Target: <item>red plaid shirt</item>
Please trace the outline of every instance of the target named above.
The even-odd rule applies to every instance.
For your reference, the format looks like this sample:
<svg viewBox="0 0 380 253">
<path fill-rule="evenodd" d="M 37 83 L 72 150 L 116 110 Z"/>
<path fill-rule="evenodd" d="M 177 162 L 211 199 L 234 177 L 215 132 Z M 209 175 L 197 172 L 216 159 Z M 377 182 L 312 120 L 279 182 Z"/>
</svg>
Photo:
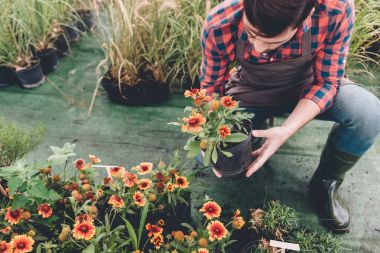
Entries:
<svg viewBox="0 0 380 253">
<path fill-rule="evenodd" d="M 292 39 L 275 50 L 272 55 L 266 57 L 255 51 L 249 43 L 242 21 L 243 7 L 243 0 L 227 0 L 212 9 L 207 18 L 202 31 L 202 54 L 201 87 L 207 89 L 209 94 L 216 93 L 224 95 L 224 86 L 228 80 L 230 66 L 235 60 L 235 50 L 238 38 L 246 42 L 244 58 L 254 64 L 266 64 L 299 57 L 302 55 L 302 35 L 311 28 L 312 38 L 312 48 L 315 58 L 313 66 L 315 75 L 315 82 L 305 87 L 301 97 L 315 102 L 320 108 L 322 112 L 330 107 L 340 85 L 344 72 L 349 47 L 349 43 L 354 25 L 355 13 L 353 0 L 318 0 L 318 6 L 313 15 L 306 20 Z"/>
</svg>

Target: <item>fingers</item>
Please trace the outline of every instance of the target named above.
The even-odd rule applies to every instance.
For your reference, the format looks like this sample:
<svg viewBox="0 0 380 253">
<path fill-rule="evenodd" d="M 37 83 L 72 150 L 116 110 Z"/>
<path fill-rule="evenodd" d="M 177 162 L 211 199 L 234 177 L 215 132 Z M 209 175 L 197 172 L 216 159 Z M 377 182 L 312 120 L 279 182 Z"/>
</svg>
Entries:
<svg viewBox="0 0 380 253">
<path fill-rule="evenodd" d="M 248 168 L 246 175 L 246 177 L 249 177 L 263 166 L 264 164 L 270 157 L 271 156 L 270 151 L 267 150 L 269 149 L 264 149 L 260 155 L 259 155 L 255 161 L 251 163 L 251 164 Z"/>
<path fill-rule="evenodd" d="M 214 173 L 216 177 L 221 178 L 222 176 L 222 174 L 213 167 L 212 168 Z"/>
<path fill-rule="evenodd" d="M 267 147 L 268 145 L 268 141 L 264 141 L 266 142 L 258 149 L 252 152 L 252 157 L 257 157 L 261 155 Z"/>
<path fill-rule="evenodd" d="M 260 137 L 267 138 L 272 136 L 273 130 L 271 129 L 268 129 L 264 130 L 254 130 L 252 131 L 252 135 L 255 137 Z"/>
</svg>

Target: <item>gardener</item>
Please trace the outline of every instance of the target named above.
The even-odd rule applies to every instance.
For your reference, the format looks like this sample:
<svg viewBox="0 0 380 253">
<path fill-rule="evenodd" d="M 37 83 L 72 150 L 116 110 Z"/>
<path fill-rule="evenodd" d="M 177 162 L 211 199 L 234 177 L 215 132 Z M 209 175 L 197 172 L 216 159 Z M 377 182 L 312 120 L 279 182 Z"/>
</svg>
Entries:
<svg viewBox="0 0 380 253">
<path fill-rule="evenodd" d="M 319 165 L 310 183 L 311 195 L 321 217 L 328 221 L 327 225 L 335 232 L 348 231 L 350 221 L 349 212 L 345 203 L 337 194 L 347 171 L 351 169 L 372 145 L 380 131 L 380 103 L 378 98 L 360 86 L 345 78 L 345 65 L 354 23 L 354 0 L 226 0 L 212 10 L 206 20 L 202 34 L 202 49 L 203 57 L 201 73 L 201 85 L 210 94 L 214 93 L 231 95 L 245 108 L 256 115 L 252 121 L 254 129 L 263 129 L 251 131 L 254 137 L 265 138 L 264 144 L 251 155 L 256 158 L 247 169 L 246 176 L 250 176 L 255 172 L 295 133 L 315 118 L 335 122 L 321 156 Z M 265 122 L 269 117 L 287 114 L 290 114 L 281 126 L 267 129 Z M 230 72 L 230 66 L 236 60 L 239 68 Z M 217 176 L 222 176 L 215 167 L 214 172 Z"/>
</svg>

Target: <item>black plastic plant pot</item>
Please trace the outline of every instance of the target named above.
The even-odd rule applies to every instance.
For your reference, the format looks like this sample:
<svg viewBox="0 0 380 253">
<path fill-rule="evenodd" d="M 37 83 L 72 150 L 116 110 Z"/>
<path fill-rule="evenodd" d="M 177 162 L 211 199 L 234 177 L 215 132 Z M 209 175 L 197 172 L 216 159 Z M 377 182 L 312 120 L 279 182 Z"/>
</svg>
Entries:
<svg viewBox="0 0 380 253">
<path fill-rule="evenodd" d="M 211 165 L 215 168 L 225 177 L 231 176 L 235 176 L 241 174 L 248 166 L 251 162 L 252 152 L 252 144 L 251 146 L 252 137 L 251 133 L 252 129 L 251 121 L 247 120 L 243 122 L 243 126 L 247 132 L 243 134 L 248 134 L 248 138 L 244 141 L 239 143 L 229 143 L 226 148 L 220 147 L 225 151 L 229 152 L 234 156 L 228 157 L 218 150 L 217 151 L 217 156 L 218 158 L 216 164 L 211 160 Z"/>
<path fill-rule="evenodd" d="M 17 78 L 15 74 L 12 70 L 12 69 L 6 66 L 0 66 L 0 88 L 6 87 L 12 84 L 17 83 Z"/>
<path fill-rule="evenodd" d="M 71 44 L 75 43 L 79 41 L 81 35 L 78 28 L 78 21 L 71 26 L 64 26 L 64 32 L 66 37 L 69 41 Z"/>
<path fill-rule="evenodd" d="M 45 78 L 40 65 L 40 61 L 38 58 L 38 61 L 33 65 L 31 67 L 20 70 L 15 71 L 17 77 L 20 85 L 24 88 L 30 89 L 31 88 L 35 88 L 41 85 L 45 80 Z"/>
<path fill-rule="evenodd" d="M 117 81 L 109 78 L 105 76 L 102 80 L 101 84 L 105 90 L 106 90 L 111 101 L 121 104 L 128 105 L 138 105 L 142 106 L 147 105 L 158 104 L 167 101 L 169 98 L 170 92 L 168 84 L 151 80 L 148 81 L 142 80 L 138 83 L 132 87 L 126 84 L 122 84 L 120 89 Z"/>
<path fill-rule="evenodd" d="M 50 48 L 42 52 L 37 52 L 37 57 L 40 59 L 41 63 L 41 68 L 43 72 L 45 75 L 50 73 L 57 69 L 58 68 L 59 60 L 58 54 L 56 49 L 54 48 Z"/>
<path fill-rule="evenodd" d="M 96 17 L 91 10 L 81 10 L 83 11 L 79 11 L 80 15 L 81 21 L 78 22 L 78 29 L 82 32 L 90 31 L 91 30 L 95 28 L 96 28 Z"/>
<path fill-rule="evenodd" d="M 54 43 L 54 45 L 56 49 L 59 56 L 62 57 L 68 55 L 70 51 L 70 46 L 68 38 L 65 35 L 61 34 L 56 40 Z"/>
</svg>

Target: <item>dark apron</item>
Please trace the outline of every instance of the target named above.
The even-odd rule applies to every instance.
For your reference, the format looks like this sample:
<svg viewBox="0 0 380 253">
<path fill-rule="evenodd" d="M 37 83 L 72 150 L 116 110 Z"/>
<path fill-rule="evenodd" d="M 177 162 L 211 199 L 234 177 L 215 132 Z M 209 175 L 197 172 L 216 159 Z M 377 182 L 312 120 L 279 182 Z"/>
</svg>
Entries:
<svg viewBox="0 0 380 253">
<path fill-rule="evenodd" d="M 314 81 L 313 58 L 311 47 L 311 29 L 303 35 L 302 42 L 302 56 L 297 58 L 274 63 L 262 64 L 254 64 L 247 62 L 244 58 L 244 50 L 245 48 L 244 41 L 238 39 L 236 51 L 236 59 L 240 66 L 237 71 L 233 72 L 225 88 L 227 95 L 231 95 L 235 100 L 240 101 L 240 106 L 244 107 L 255 106 L 262 106 L 283 105 L 295 103 L 300 99 L 301 93 L 305 86 L 311 85 Z"/>
</svg>

